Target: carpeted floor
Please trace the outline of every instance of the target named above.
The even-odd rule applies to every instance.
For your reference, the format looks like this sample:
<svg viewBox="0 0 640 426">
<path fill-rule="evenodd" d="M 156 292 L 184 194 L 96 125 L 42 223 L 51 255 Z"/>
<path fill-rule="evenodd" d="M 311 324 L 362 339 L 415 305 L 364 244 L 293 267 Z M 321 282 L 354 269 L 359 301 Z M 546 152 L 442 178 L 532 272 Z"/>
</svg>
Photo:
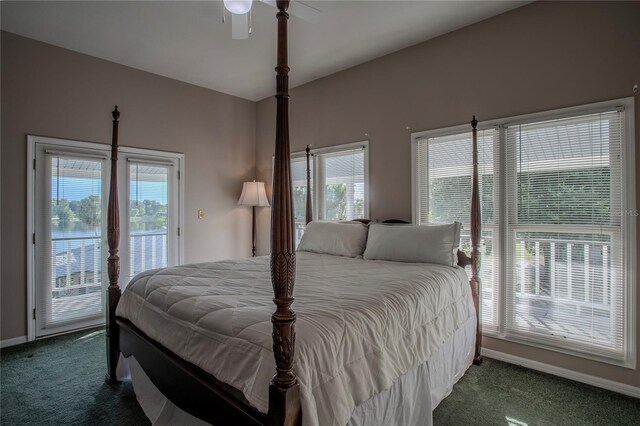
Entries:
<svg viewBox="0 0 640 426">
<path fill-rule="evenodd" d="M 130 384 L 124 383 L 111 387 L 104 383 L 105 363 L 105 331 L 95 329 L 52 338 L 2 350 L 0 354 L 0 422 L 3 426 L 68 424 L 73 425 L 149 425 L 148 421 L 138 404 Z M 441 403 L 434 413 L 434 425 L 503 425 L 514 426 L 537 425 L 640 425 L 640 400 L 496 361 L 486 359 L 480 367 L 471 367 L 454 389 L 453 393 Z"/>
</svg>

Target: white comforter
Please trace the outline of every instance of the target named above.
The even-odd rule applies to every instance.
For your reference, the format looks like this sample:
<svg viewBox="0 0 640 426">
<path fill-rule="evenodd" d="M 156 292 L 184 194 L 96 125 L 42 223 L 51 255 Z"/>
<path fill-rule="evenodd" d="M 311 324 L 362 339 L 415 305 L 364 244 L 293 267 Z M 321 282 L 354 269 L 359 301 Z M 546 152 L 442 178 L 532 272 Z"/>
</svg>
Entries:
<svg viewBox="0 0 640 426">
<path fill-rule="evenodd" d="M 355 407 L 380 392 L 390 387 L 395 380 L 423 362 L 467 319 L 475 314 L 466 274 L 461 268 L 433 265 L 374 261 L 300 252 L 297 259 L 294 309 L 297 313 L 295 371 L 299 378 L 304 425 L 346 425 Z M 125 290 L 117 308 L 117 315 L 128 319 L 153 339 L 184 359 L 200 367 L 222 381 L 242 391 L 249 402 L 265 414 L 268 406 L 268 385 L 275 371 L 272 349 L 271 316 L 274 308 L 268 257 L 253 259 L 194 264 L 146 272 L 137 276 Z"/>
</svg>

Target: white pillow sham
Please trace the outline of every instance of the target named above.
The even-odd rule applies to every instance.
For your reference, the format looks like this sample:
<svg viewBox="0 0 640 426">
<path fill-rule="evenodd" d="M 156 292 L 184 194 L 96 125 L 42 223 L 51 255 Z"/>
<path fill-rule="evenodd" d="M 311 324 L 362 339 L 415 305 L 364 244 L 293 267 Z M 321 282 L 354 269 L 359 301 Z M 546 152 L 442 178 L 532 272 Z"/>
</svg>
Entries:
<svg viewBox="0 0 640 426">
<path fill-rule="evenodd" d="M 382 260 L 413 263 L 431 263 L 452 266 L 457 266 L 457 252 L 460 242 L 461 223 L 455 222 L 450 224 L 421 226 L 411 225 L 392 225 L 370 224 L 366 248 L 363 257 L 368 260 Z"/>
<path fill-rule="evenodd" d="M 365 248 L 367 237 L 367 226 L 358 222 L 349 222 L 347 223 L 315 221 L 308 224 L 298 246 L 297 250 L 302 251 L 350 257 L 355 257 L 362 256 Z"/>
</svg>

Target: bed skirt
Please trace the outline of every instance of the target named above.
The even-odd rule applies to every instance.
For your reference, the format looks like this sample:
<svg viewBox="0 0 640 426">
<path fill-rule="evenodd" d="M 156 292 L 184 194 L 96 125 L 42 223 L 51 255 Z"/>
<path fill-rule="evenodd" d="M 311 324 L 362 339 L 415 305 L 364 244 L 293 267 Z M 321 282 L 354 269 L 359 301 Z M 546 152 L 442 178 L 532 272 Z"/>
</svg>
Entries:
<svg viewBox="0 0 640 426">
<path fill-rule="evenodd" d="M 356 407 L 347 426 L 376 426 L 380 425 L 391 426 L 432 426 L 432 412 L 446 396 L 450 394 L 454 385 L 472 363 L 474 353 L 476 317 L 472 316 L 459 329 L 444 342 L 438 351 L 433 354 L 429 360 L 412 370 L 395 382 L 391 388 L 373 397 Z M 117 373 L 119 380 L 132 380 L 136 396 L 143 410 L 154 426 L 170 425 L 204 426 L 208 424 L 183 411 L 166 398 L 153 384 L 133 356 L 126 358 L 120 356 Z"/>
</svg>

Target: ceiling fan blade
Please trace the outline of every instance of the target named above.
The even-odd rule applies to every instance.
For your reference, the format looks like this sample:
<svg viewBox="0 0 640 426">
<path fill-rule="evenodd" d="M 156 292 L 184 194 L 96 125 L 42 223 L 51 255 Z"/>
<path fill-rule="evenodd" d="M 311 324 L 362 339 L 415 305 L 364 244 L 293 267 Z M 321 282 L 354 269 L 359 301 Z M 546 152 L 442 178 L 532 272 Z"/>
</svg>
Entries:
<svg viewBox="0 0 640 426">
<path fill-rule="evenodd" d="M 322 12 L 319 10 L 311 6 L 299 1 L 292 1 L 290 5 L 289 12 L 293 15 L 306 21 L 312 23 L 317 23 L 321 18 Z"/>
<path fill-rule="evenodd" d="M 319 10 L 311 6 L 297 0 L 291 1 L 288 12 L 292 15 L 304 20 L 308 22 L 315 23 L 321 19 L 322 11 Z M 276 0 L 261 0 L 262 2 L 267 4 L 275 8 L 276 8 Z"/>
<path fill-rule="evenodd" d="M 232 21 L 231 19 L 232 33 L 232 39 L 241 40 L 248 39 L 249 35 L 249 13 L 239 15 L 231 13 Z"/>
</svg>

